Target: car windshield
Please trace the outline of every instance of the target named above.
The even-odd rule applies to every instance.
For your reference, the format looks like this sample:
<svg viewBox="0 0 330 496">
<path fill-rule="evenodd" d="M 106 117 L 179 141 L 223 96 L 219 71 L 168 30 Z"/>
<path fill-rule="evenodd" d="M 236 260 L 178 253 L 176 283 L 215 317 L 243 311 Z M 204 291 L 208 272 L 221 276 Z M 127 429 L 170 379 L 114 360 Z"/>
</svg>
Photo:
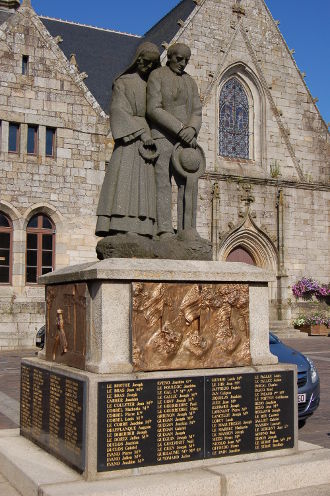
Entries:
<svg viewBox="0 0 330 496">
<path fill-rule="evenodd" d="M 279 341 L 275 336 L 270 333 L 269 336 L 269 343 L 271 344 L 275 344 L 279 343 Z"/>
</svg>

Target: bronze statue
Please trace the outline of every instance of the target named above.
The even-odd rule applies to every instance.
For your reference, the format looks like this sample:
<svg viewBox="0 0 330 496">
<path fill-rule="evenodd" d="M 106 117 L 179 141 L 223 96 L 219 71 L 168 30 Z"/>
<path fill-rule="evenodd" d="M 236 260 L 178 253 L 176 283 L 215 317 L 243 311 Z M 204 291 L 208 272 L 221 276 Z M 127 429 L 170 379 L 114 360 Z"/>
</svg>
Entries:
<svg viewBox="0 0 330 496">
<path fill-rule="evenodd" d="M 160 66 L 160 54 L 158 48 L 153 43 L 143 43 L 138 49 L 131 65 L 115 80 L 110 108 L 110 123 L 115 145 L 111 160 L 107 170 L 102 188 L 97 211 L 98 219 L 96 229 L 96 235 L 104 237 L 112 234 L 127 233 L 152 237 L 154 233 L 156 216 L 156 196 L 154 170 L 154 161 L 157 156 L 157 151 L 151 136 L 150 129 L 145 117 L 146 113 L 146 90 L 148 76 L 153 69 Z"/>
</svg>

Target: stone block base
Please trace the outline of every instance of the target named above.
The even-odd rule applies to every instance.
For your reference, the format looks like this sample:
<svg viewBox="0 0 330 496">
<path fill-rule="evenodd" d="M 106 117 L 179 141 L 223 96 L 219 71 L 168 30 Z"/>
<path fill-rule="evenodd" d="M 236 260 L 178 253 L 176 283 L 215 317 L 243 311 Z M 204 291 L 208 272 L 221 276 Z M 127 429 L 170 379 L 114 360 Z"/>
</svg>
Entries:
<svg viewBox="0 0 330 496">
<path fill-rule="evenodd" d="M 124 374 L 95 374 L 63 365 L 48 363 L 37 358 L 29 358 L 22 361 L 21 392 L 21 434 L 81 473 L 87 480 L 96 480 L 121 476 L 146 475 L 185 470 L 198 470 L 218 464 L 227 464 L 231 461 L 261 460 L 281 453 L 285 454 L 297 452 L 297 400 L 296 373 L 292 365 L 277 365 L 240 367 L 222 369 L 166 371 Z"/>
<path fill-rule="evenodd" d="M 46 284 L 47 298 L 46 333 L 46 359 L 99 374 L 128 373 L 132 371 L 194 369 L 241 366 L 251 364 L 256 366 L 276 364 L 278 360 L 269 351 L 269 328 L 268 283 L 272 278 L 271 274 L 247 264 L 195 261 L 124 259 L 108 259 L 100 262 L 71 267 L 43 276 L 39 281 Z M 63 347 L 59 338 L 57 316 L 59 310 L 62 315 L 64 339 L 67 345 Z"/>
</svg>

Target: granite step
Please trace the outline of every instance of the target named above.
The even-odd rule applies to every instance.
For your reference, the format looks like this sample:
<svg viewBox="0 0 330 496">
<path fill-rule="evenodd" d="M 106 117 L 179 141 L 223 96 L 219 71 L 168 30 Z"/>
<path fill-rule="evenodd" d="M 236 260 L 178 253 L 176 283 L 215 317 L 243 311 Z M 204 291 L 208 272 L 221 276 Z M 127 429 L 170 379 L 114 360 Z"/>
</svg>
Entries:
<svg viewBox="0 0 330 496">
<path fill-rule="evenodd" d="M 317 496 L 330 496 L 330 484 L 325 484 L 327 485 L 323 485 L 311 486 L 306 488 L 287 491 L 267 494 L 267 495 L 268 496 L 312 496 L 310 495 Z M 266 496 L 266 495 L 260 495 L 262 496 Z"/>
<path fill-rule="evenodd" d="M 101 475 L 111 478 L 94 481 L 86 481 L 78 474 L 50 455 L 20 436 L 17 431 L 0 433 L 0 465 L 3 476 L 14 488 L 24 496 L 195 496 L 251 496 L 280 495 L 305 496 L 310 494 L 321 496 L 325 496 L 327 488 L 330 484 L 330 450 L 306 443 L 299 443 L 298 451 L 266 453 L 245 457 L 239 462 L 214 460 L 209 466 L 202 462 L 191 468 L 186 468 L 185 464 L 179 464 L 170 472 L 165 472 L 163 467 L 155 467 L 155 472 L 147 474 L 137 470 L 135 475 L 128 475 L 117 473 Z M 294 492 L 299 489 L 306 492 Z"/>
<path fill-rule="evenodd" d="M 271 332 L 272 332 L 281 339 L 294 339 L 307 338 L 309 337 L 307 333 L 302 332 L 298 329 L 296 329 L 288 324 L 287 322 L 283 321 L 271 321 L 270 324 L 269 328 Z"/>
</svg>

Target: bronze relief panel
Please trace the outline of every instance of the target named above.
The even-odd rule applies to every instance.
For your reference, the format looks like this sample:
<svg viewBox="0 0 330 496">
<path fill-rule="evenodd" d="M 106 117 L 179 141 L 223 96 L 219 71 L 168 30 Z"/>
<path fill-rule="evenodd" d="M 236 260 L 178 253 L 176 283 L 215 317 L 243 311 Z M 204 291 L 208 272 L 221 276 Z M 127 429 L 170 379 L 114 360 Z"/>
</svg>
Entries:
<svg viewBox="0 0 330 496">
<path fill-rule="evenodd" d="M 46 293 L 46 358 L 51 361 L 64 364 L 81 369 L 85 369 L 86 343 L 88 330 L 88 326 L 86 313 L 87 301 L 87 283 L 74 283 L 72 284 L 63 284 L 51 286 L 47 286 Z"/>
<path fill-rule="evenodd" d="M 138 282 L 132 284 L 132 360 L 135 371 L 211 368 L 251 365 L 249 329 L 249 284 L 198 284 L 176 283 L 148 283 Z"/>
</svg>

